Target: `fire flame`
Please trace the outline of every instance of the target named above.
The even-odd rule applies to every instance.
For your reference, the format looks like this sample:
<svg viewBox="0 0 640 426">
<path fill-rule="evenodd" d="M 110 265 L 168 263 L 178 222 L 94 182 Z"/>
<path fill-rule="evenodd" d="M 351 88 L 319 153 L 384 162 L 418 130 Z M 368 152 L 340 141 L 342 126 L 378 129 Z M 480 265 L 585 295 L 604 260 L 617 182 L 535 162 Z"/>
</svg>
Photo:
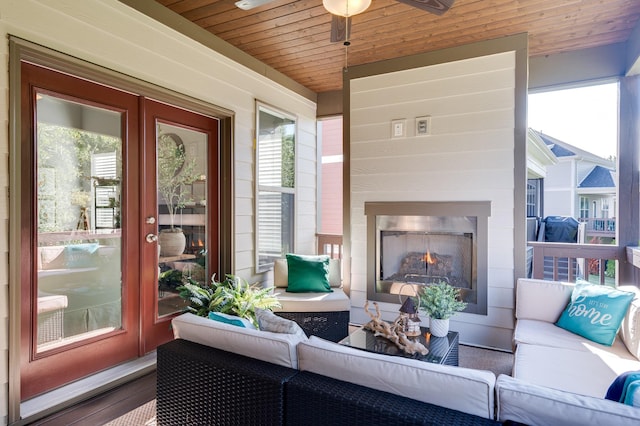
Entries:
<svg viewBox="0 0 640 426">
<path fill-rule="evenodd" d="M 193 241 L 191 241 L 191 247 L 203 247 L 204 245 L 203 241 L 200 239 L 198 239 L 197 244 Z"/>
<path fill-rule="evenodd" d="M 425 263 L 429 264 L 433 264 L 435 262 L 431 256 L 429 251 L 425 254 L 424 259 Z"/>
</svg>

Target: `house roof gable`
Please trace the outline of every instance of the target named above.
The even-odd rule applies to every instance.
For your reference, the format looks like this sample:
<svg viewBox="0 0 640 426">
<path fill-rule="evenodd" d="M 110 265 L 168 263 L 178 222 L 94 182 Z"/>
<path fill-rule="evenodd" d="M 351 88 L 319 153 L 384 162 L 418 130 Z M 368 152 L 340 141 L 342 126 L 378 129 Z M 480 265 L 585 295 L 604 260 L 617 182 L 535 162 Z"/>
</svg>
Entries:
<svg viewBox="0 0 640 426">
<path fill-rule="evenodd" d="M 612 175 L 612 171 L 604 167 L 596 165 L 586 177 L 579 184 L 578 188 L 615 188 L 615 181 Z"/>
</svg>

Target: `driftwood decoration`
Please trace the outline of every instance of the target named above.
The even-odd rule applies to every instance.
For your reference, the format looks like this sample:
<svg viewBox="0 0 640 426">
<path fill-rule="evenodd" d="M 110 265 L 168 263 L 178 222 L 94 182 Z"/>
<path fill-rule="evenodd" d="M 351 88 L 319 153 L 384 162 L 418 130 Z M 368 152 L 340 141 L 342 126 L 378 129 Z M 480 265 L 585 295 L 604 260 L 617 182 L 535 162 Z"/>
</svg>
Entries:
<svg viewBox="0 0 640 426">
<path fill-rule="evenodd" d="M 377 336 L 382 336 L 391 341 L 400 349 L 406 353 L 413 355 L 414 354 L 419 353 L 424 356 L 430 351 L 422 344 L 418 341 L 410 340 L 403 331 L 400 317 L 395 320 L 393 324 L 389 324 L 381 319 L 381 315 L 379 307 L 377 303 L 373 302 L 376 313 L 374 316 L 369 310 L 369 301 L 367 300 L 364 306 L 366 313 L 370 316 L 371 320 L 362 327 L 371 331 Z"/>
</svg>

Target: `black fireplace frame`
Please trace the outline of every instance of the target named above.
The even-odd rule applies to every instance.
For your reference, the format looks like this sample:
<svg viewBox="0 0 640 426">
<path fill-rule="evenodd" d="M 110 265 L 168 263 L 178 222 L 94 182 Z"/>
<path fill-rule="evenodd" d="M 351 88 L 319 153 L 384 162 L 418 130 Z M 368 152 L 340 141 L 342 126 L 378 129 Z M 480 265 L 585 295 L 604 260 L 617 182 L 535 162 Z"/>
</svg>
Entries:
<svg viewBox="0 0 640 426">
<path fill-rule="evenodd" d="M 476 302 L 468 304 L 464 312 L 487 316 L 488 292 L 488 219 L 491 214 L 491 201 L 448 201 L 446 202 L 365 202 L 365 214 L 367 218 L 367 296 L 368 300 L 399 304 L 400 300 L 398 294 L 377 291 L 379 279 L 378 275 L 380 242 L 377 227 L 377 216 L 424 216 L 447 217 L 470 217 L 475 218 L 476 224 L 475 240 L 476 250 L 475 282 Z"/>
</svg>

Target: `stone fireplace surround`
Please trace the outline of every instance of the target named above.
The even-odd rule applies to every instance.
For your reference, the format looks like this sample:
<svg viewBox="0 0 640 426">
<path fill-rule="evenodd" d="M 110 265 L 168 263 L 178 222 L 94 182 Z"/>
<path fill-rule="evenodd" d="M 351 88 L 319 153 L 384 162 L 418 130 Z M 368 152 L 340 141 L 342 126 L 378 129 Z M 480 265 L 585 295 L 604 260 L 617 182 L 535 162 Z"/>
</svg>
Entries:
<svg viewBox="0 0 640 426">
<path fill-rule="evenodd" d="M 453 269 L 461 272 L 453 272 L 448 268 L 449 279 L 455 281 L 454 285 L 461 288 L 461 294 L 468 303 L 465 313 L 487 315 L 488 219 L 491 213 L 491 201 L 465 201 L 431 202 L 416 201 L 418 202 L 365 202 L 365 214 L 367 218 L 367 297 L 369 300 L 400 304 L 398 293 L 407 291 L 406 286 L 418 286 L 422 280 L 430 281 L 425 277 L 430 276 L 428 270 L 423 274 L 415 274 L 419 278 L 397 281 L 388 279 L 389 271 L 381 272 L 381 234 L 380 224 L 388 229 L 384 230 L 408 234 L 410 239 L 412 234 L 438 235 L 440 236 L 449 234 L 459 239 L 461 235 L 472 241 L 470 250 L 461 250 L 468 253 L 461 256 L 443 252 L 434 255 L 450 259 L 450 263 L 457 264 Z M 416 256 L 412 250 L 407 255 L 408 259 Z M 468 266 L 459 266 L 471 262 Z M 425 228 L 421 229 L 422 224 L 426 224 Z"/>
</svg>

